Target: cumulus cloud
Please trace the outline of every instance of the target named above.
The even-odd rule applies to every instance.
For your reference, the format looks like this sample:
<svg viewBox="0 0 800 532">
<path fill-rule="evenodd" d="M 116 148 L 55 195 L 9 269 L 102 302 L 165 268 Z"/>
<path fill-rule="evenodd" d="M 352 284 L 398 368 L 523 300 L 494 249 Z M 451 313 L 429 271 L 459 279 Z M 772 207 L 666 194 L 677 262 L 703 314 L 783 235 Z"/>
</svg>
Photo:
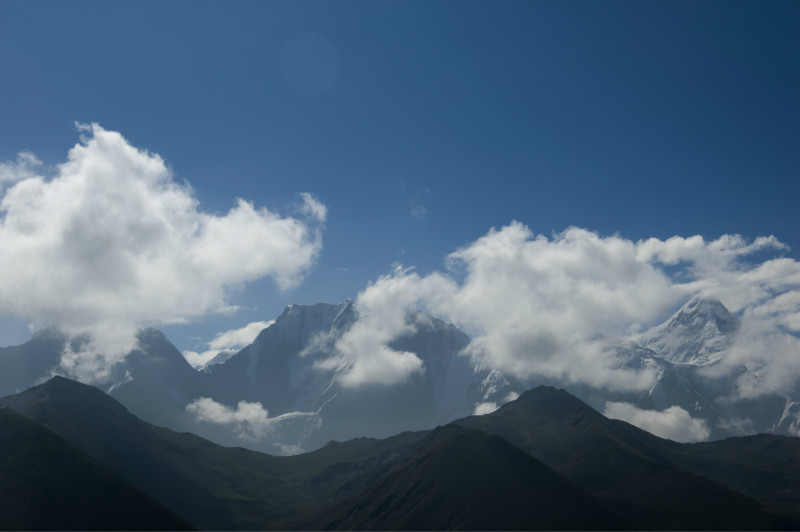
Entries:
<svg viewBox="0 0 800 532">
<path fill-rule="evenodd" d="M 334 355 L 315 362 L 315 368 L 336 371 L 342 384 L 347 387 L 355 387 L 365 384 L 391 385 L 406 381 L 412 374 L 424 371 L 422 361 L 415 353 L 394 350 L 387 345 L 393 340 L 414 331 L 414 325 L 409 319 L 409 308 L 422 297 L 424 291 L 438 284 L 438 277 L 434 276 L 424 279 L 397 266 L 393 274 L 382 277 L 358 295 L 359 319 L 334 343 Z"/>
<path fill-rule="evenodd" d="M 695 419 L 684 409 L 678 406 L 672 406 L 662 411 L 648 410 L 641 409 L 631 404 L 623 402 L 607 402 L 604 412 L 604 416 L 615 419 L 623 420 L 657 436 L 679 442 L 687 443 L 707 440 L 710 434 L 706 421 L 702 419 Z"/>
<path fill-rule="evenodd" d="M 703 373 L 710 377 L 736 375 L 736 390 L 731 399 L 752 398 L 771 393 L 788 393 L 794 389 L 800 376 L 800 338 L 782 331 L 774 322 L 745 314 L 735 340 L 725 355 L 717 364 L 703 368 Z M 747 371 L 736 371 L 745 367 Z"/>
<path fill-rule="evenodd" d="M 699 236 L 633 241 L 618 235 L 605 236 L 575 227 L 551 236 L 537 235 L 521 223 L 513 222 L 448 255 L 446 270 L 423 276 L 400 266 L 366 287 L 355 302 L 364 311 L 362 318 L 338 341 L 336 354 L 318 367 L 344 369 L 342 376 L 353 386 L 369 383 L 393 383 L 424 369 L 413 353 L 397 353 L 388 347 L 393 340 L 415 330 L 407 309 L 421 308 L 459 325 L 474 337 L 466 352 L 478 362 L 519 378 L 547 377 L 619 391 L 646 390 L 656 378 L 653 367 L 634 368 L 619 356 L 615 344 L 666 318 L 676 307 L 695 295 L 715 297 L 743 315 L 743 323 L 751 323 L 750 343 L 740 343 L 741 355 L 733 355 L 721 371 L 734 372 L 736 364 L 769 365 L 758 385 L 742 382 L 741 393 L 766 393 L 800 376 L 796 331 L 800 307 L 800 262 L 780 256 L 758 262 L 754 257 L 780 253 L 787 248 L 774 237 L 760 237 L 751 242 L 739 236 L 725 235 L 709 242 Z"/>
<path fill-rule="evenodd" d="M 7 163 L 1 168 L 4 181 L 14 183 L 2 192 L 0 207 L 0 314 L 25 318 L 40 325 L 57 325 L 70 334 L 91 333 L 91 340 L 80 353 L 65 353 L 61 368 L 80 380 L 91 381 L 105 378 L 110 364 L 121 359 L 134 346 L 136 330 L 141 326 L 185 322 L 213 312 L 232 311 L 230 295 L 247 282 L 268 276 L 283 290 L 297 286 L 320 252 L 325 207 L 309 194 L 302 195 L 301 217 L 282 216 L 241 199 L 224 215 L 202 213 L 189 185 L 176 181 L 162 157 L 130 145 L 123 136 L 94 124 L 80 127 L 82 138 L 49 178 L 35 173 L 39 161 L 30 154 L 22 154 L 16 163 Z"/>
<path fill-rule="evenodd" d="M 198 399 L 187 405 L 186 410 L 195 416 L 196 420 L 232 427 L 240 438 L 251 440 L 258 440 L 262 438 L 268 433 L 269 425 L 268 411 L 262 407 L 261 403 L 255 402 L 240 401 L 235 409 L 230 408 L 209 398 L 204 397 Z"/>
<path fill-rule="evenodd" d="M 207 344 L 208 349 L 200 353 L 193 351 L 187 350 L 182 353 L 185 359 L 196 369 L 200 369 L 204 367 L 213 360 L 216 363 L 224 362 L 219 356 L 227 353 L 232 355 L 253 342 L 259 333 L 274 323 L 274 319 L 269 321 L 258 321 L 250 323 L 241 328 L 221 332 L 212 340 Z"/>
</svg>

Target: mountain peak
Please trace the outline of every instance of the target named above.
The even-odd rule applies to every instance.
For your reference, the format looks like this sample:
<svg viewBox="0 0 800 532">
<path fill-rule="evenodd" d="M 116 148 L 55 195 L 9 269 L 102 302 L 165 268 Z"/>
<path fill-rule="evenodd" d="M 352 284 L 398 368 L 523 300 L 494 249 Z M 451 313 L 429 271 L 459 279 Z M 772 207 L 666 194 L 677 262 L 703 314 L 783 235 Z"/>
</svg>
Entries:
<svg viewBox="0 0 800 532">
<path fill-rule="evenodd" d="M 17 394 L 5 397 L 0 399 L 0 407 L 10 407 L 28 417 L 37 417 L 37 421 L 47 424 L 57 424 L 59 419 L 65 415 L 77 416 L 90 422 L 110 413 L 118 419 L 128 417 L 136 419 L 125 407 L 96 387 L 78 382 L 61 376 L 54 376 L 46 382 Z"/>
<path fill-rule="evenodd" d="M 84 396 L 106 397 L 106 394 L 97 388 L 60 375 L 54 375 L 53 377 L 39 385 L 31 388 L 17 395 L 20 396 L 26 394 L 34 395 L 37 394 L 68 394 L 73 397 Z M 112 400 L 109 396 L 109 400 Z"/>
<path fill-rule="evenodd" d="M 733 336 L 740 327 L 740 321 L 718 299 L 694 297 L 664 323 L 648 330 L 639 338 L 643 345 L 651 349 L 659 356 L 673 363 L 695 365 L 708 365 L 717 361 L 729 346 Z"/>
<path fill-rule="evenodd" d="M 728 310 L 718 299 L 710 298 L 702 298 L 698 296 L 693 298 L 673 316 L 672 320 L 682 320 L 687 323 L 689 316 L 693 320 L 699 318 L 708 321 L 713 321 L 717 328 L 721 333 L 726 335 L 735 332 L 739 327 L 739 319 Z"/>
<path fill-rule="evenodd" d="M 320 303 L 309 305 L 299 304 L 287 305 L 274 324 L 261 332 L 254 343 L 258 344 L 265 341 L 267 337 L 278 334 L 285 335 L 290 351 L 298 351 L 307 345 L 310 339 L 318 333 L 324 333 L 347 326 L 356 319 L 356 311 L 350 299 L 338 304 Z"/>
<path fill-rule="evenodd" d="M 276 323 L 293 317 L 308 316 L 322 316 L 337 315 L 353 306 L 352 300 L 348 298 L 343 302 L 334 304 L 330 303 L 318 303 L 310 305 L 302 304 L 291 304 L 286 306 L 281 314 L 276 319 Z"/>
<path fill-rule="evenodd" d="M 505 409 L 525 411 L 529 415 L 534 412 L 536 416 L 540 416 L 544 418 L 563 418 L 567 416 L 600 417 L 599 413 L 577 397 L 563 389 L 545 385 L 540 385 L 521 394 L 517 399 L 502 406 L 498 412 Z"/>
</svg>

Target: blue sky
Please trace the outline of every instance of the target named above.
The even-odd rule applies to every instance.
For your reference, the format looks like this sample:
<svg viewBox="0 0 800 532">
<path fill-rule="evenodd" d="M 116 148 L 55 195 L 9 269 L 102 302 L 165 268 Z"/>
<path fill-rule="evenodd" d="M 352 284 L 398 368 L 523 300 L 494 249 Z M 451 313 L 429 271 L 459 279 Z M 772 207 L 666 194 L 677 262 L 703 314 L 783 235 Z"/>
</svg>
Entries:
<svg viewBox="0 0 800 532">
<path fill-rule="evenodd" d="M 516 220 L 545 237 L 574 226 L 631 240 L 699 235 L 710 241 L 726 234 L 740 234 L 748 241 L 771 234 L 786 245 L 778 254 L 797 259 L 800 240 L 796 203 L 800 193 L 800 6 L 795 2 L 408 2 L 143 2 L 42 2 L 0 0 L 0 161 L 14 161 L 21 150 L 35 153 L 45 170 L 63 162 L 81 135 L 74 123 L 94 123 L 121 134 L 132 146 L 162 156 L 177 182 L 189 182 L 203 212 L 224 214 L 241 198 L 285 216 L 293 216 L 305 191 L 327 207 L 321 250 L 298 286 L 281 291 L 269 277 L 243 284 L 227 300 L 243 309 L 225 316 L 213 313 L 163 328 L 180 349 L 198 349 L 197 341 L 253 321 L 273 319 L 287 303 L 337 302 L 356 295 L 399 262 L 424 274 L 443 269 L 447 255 Z M 6 318 L 0 326 L 0 346 L 26 340 L 28 316 Z"/>
</svg>

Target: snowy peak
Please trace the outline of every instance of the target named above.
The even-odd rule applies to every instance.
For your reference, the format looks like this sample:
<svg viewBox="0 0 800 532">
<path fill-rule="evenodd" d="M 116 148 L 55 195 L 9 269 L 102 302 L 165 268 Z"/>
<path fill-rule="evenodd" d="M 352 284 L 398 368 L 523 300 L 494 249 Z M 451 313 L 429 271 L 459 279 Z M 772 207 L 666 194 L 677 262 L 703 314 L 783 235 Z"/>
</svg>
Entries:
<svg viewBox="0 0 800 532">
<path fill-rule="evenodd" d="M 713 299 L 693 298 L 666 322 L 651 329 L 639 337 L 642 345 L 652 350 L 660 357 L 677 364 L 700 365 L 709 365 L 719 360 L 725 350 L 729 347 L 733 336 L 740 327 L 739 319 L 728 310 L 720 301 Z"/>
<path fill-rule="evenodd" d="M 356 316 L 353 302 L 349 299 L 339 304 L 321 303 L 310 305 L 288 305 L 277 319 L 275 323 L 287 328 L 298 328 L 316 331 L 326 331 L 341 325 L 342 321 L 354 320 Z"/>
<path fill-rule="evenodd" d="M 722 335 L 729 335 L 738 330 L 740 324 L 739 319 L 728 310 L 719 300 L 713 299 L 703 299 L 695 297 L 691 300 L 670 319 L 669 323 L 675 322 L 677 324 L 684 325 L 691 330 L 702 324 L 704 328 L 707 324 L 712 324 Z"/>
<path fill-rule="evenodd" d="M 274 342 L 275 335 L 279 335 L 290 351 L 299 351 L 308 344 L 312 337 L 320 333 L 327 333 L 334 330 L 344 330 L 357 319 L 357 311 L 350 299 L 338 304 L 320 303 L 312 305 L 288 305 L 277 319 L 274 324 L 261 332 L 254 343 L 258 345 Z"/>
</svg>

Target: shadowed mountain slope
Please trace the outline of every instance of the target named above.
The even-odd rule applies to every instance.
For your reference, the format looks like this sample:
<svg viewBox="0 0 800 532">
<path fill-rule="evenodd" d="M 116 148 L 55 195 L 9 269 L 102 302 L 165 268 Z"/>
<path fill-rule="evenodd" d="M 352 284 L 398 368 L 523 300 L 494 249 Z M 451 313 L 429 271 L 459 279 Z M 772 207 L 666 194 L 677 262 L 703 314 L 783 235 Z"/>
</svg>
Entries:
<svg viewBox="0 0 800 532">
<path fill-rule="evenodd" d="M 30 340 L 24 344 L 18 346 L 0 347 L 0 396 L 20 392 L 49 377 L 59 364 L 62 352 L 68 340 L 67 336 L 54 328 L 47 328 L 34 334 Z"/>
<path fill-rule="evenodd" d="M 405 433 L 383 440 L 362 439 L 330 444 L 313 453 L 281 458 L 238 448 L 223 448 L 193 435 L 177 433 L 142 422 L 112 398 L 93 387 L 58 377 L 23 393 L 0 399 L 0 406 L 10 407 L 46 426 L 79 447 L 194 525 L 207 529 L 308 529 L 331 528 L 485 528 L 499 518 L 500 528 L 617 528 L 620 524 L 594 498 L 507 442 L 473 431 L 456 428 L 441 429 L 435 433 Z M 392 500 L 408 515 L 400 526 L 395 513 L 381 503 Z M 493 514 L 484 501 L 490 501 L 503 517 Z M 539 508 L 535 522 L 528 508 Z M 453 510 L 447 515 L 439 510 L 445 506 Z M 587 518 L 575 519 L 575 512 Z"/>
<path fill-rule="evenodd" d="M 794 518 L 800 520 L 800 438 L 796 438 L 769 434 L 732 438 L 718 441 L 672 446 L 669 454 L 671 462 L 682 469 L 700 474 L 740 492 L 755 498 L 768 506 Z"/>
<path fill-rule="evenodd" d="M 193 528 L 189 524 L 79 449 L 44 427 L 7 408 L 0 410 L 0 529 L 11 530 L 183 530 Z"/>
<path fill-rule="evenodd" d="M 613 515 L 594 498 L 515 446 L 500 438 L 450 425 L 432 431 L 408 459 L 397 465 L 368 487 L 365 493 L 337 509 L 327 528 L 370 530 L 461 530 L 620 529 L 628 526 L 625 521 Z"/>
<path fill-rule="evenodd" d="M 565 391 L 543 386 L 527 392 L 490 415 L 465 418 L 454 423 L 497 435 L 513 443 L 550 466 L 568 479 L 598 496 L 605 504 L 638 523 L 643 528 L 674 529 L 791 529 L 800 523 L 771 512 L 755 500 L 691 471 L 685 471 L 673 464 L 675 454 L 692 447 L 658 438 L 627 423 L 608 419 Z"/>
<path fill-rule="evenodd" d="M 233 527 L 238 515 L 261 510 L 251 507 L 256 495 L 267 495 L 255 487 L 273 485 L 274 475 L 271 467 L 274 457 L 240 449 L 229 449 L 221 447 L 188 433 L 179 433 L 147 424 L 131 414 L 115 400 L 96 388 L 55 376 L 50 381 L 19 394 L 0 399 L 0 406 L 7 406 L 44 425 L 71 443 L 79 447 L 191 523 L 201 528 L 216 529 Z M 292 500 L 292 490 L 284 487 L 276 493 Z"/>
<path fill-rule="evenodd" d="M 727 463 L 710 444 L 686 445 L 660 439 L 621 421 L 609 420 L 564 391 L 540 386 L 489 415 L 462 419 L 457 424 L 484 432 L 449 426 L 426 432 L 404 433 L 382 440 L 362 438 L 328 445 L 312 453 L 281 458 L 239 448 L 221 447 L 196 436 L 153 426 L 138 419 L 112 398 L 93 387 L 58 377 L 22 393 L 0 399 L 0 407 L 11 407 L 75 445 L 193 525 L 206 529 L 593 529 L 636 527 L 654 529 L 794 529 L 800 523 L 767 510 L 757 501 L 731 489 L 767 495 L 791 508 L 797 459 L 783 454 L 794 451 L 793 439 L 769 441 L 735 439 L 727 441 Z M 729 488 L 692 472 L 704 470 Z M 747 474 L 760 474 L 758 482 L 747 483 Z M 789 472 L 782 477 L 775 468 Z"/>
</svg>

